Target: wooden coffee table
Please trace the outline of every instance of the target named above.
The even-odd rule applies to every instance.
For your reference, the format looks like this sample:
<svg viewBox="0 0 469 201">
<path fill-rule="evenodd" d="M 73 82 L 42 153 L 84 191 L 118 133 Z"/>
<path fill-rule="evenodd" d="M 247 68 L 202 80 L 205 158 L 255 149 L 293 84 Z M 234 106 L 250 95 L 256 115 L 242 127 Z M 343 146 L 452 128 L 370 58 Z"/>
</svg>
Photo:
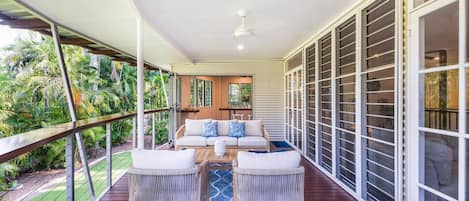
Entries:
<svg viewBox="0 0 469 201">
<path fill-rule="evenodd" d="M 209 147 L 207 148 L 195 148 L 196 152 L 196 162 L 199 163 L 206 160 L 209 164 L 211 169 L 227 169 L 231 168 L 231 163 L 232 165 L 233 160 L 237 159 L 237 153 L 240 151 L 246 151 L 250 149 L 229 148 L 226 149 L 226 151 L 225 155 L 221 156 L 216 156 L 213 147 Z"/>
<path fill-rule="evenodd" d="M 199 163 L 205 160 L 206 160 L 210 163 L 230 163 L 237 158 L 237 153 L 240 151 L 246 151 L 250 149 L 229 148 L 226 149 L 226 151 L 225 155 L 221 156 L 216 156 L 213 147 L 210 148 L 197 148 L 195 149 L 196 153 L 196 162 Z"/>
</svg>

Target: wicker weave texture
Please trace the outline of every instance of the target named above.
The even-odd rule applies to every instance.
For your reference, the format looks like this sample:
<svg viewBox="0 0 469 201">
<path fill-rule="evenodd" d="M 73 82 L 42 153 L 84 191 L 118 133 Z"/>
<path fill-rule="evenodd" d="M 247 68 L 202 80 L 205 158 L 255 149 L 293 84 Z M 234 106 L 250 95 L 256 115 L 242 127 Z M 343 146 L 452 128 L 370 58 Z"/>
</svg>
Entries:
<svg viewBox="0 0 469 201">
<path fill-rule="evenodd" d="M 186 201 L 190 200 L 199 201 L 206 200 L 208 189 L 208 169 L 207 162 L 203 162 L 197 167 L 191 169 L 181 170 L 154 170 L 130 168 L 128 172 L 129 178 L 129 201 Z"/>
<path fill-rule="evenodd" d="M 304 201 L 304 168 L 302 167 L 291 169 L 260 170 L 256 169 L 240 169 L 235 167 L 233 170 L 234 187 L 234 201 L 250 201 L 254 200 L 259 201 Z"/>
</svg>

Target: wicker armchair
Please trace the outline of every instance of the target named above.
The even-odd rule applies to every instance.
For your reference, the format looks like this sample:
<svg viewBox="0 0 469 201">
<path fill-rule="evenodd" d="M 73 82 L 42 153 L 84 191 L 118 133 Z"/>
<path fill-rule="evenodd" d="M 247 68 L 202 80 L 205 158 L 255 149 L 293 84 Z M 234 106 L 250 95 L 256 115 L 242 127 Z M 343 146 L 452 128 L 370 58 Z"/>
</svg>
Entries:
<svg viewBox="0 0 469 201">
<path fill-rule="evenodd" d="M 129 201 L 185 201 L 192 200 L 197 201 L 208 200 L 208 164 L 206 160 L 196 167 L 190 169 L 174 170 L 156 170 L 132 168 L 128 169 L 129 181 Z"/>
<path fill-rule="evenodd" d="M 304 168 L 302 167 L 287 169 L 242 169 L 237 167 L 237 162 L 233 161 L 233 201 L 250 201 L 254 200 L 259 201 L 304 201 Z"/>
</svg>

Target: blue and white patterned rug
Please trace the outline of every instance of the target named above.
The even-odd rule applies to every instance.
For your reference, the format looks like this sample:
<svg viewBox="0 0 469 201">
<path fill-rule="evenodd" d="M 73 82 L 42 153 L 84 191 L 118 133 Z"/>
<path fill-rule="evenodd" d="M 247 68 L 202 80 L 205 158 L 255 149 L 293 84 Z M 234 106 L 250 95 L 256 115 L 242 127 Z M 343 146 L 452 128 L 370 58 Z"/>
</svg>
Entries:
<svg viewBox="0 0 469 201">
<path fill-rule="evenodd" d="M 209 197 L 210 197 L 209 201 L 232 201 L 233 196 L 233 192 L 232 179 L 233 179 L 231 170 L 211 170 L 209 174 L 210 180 L 210 193 Z"/>
</svg>

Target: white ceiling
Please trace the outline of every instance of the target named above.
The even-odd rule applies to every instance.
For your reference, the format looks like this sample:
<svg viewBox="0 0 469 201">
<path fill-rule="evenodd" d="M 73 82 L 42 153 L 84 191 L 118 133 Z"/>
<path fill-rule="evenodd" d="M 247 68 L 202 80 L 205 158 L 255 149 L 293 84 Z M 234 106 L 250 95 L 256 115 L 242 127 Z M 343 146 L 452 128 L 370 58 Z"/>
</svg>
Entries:
<svg viewBox="0 0 469 201">
<path fill-rule="evenodd" d="M 96 39 L 135 56 L 136 54 L 136 20 L 137 13 L 130 0 L 34 0 L 19 0 L 22 2 L 57 22 L 95 39 Z M 190 60 L 152 28 L 148 25 L 144 25 L 144 56 L 146 61 L 158 65 L 185 62 L 189 62 Z"/>
<path fill-rule="evenodd" d="M 279 59 L 283 57 L 290 51 L 332 21 L 359 0 L 194 0 L 190 1 L 186 0 L 134 0 L 136 6 L 145 19 L 161 34 L 194 61 L 227 60 L 248 60 Z M 248 27 L 254 29 L 255 36 L 245 41 L 246 50 L 239 52 L 235 48 L 237 43 L 232 35 L 233 31 L 240 23 L 240 19 L 235 12 L 240 9 L 248 10 L 247 23 Z"/>
<path fill-rule="evenodd" d="M 191 0 L 74 0 L 19 0 L 57 22 L 128 53 L 136 56 L 136 14 L 132 1 L 146 21 L 144 29 L 144 44 L 145 60 L 154 64 L 165 64 L 184 63 L 192 61 L 221 61 L 281 59 L 290 51 L 337 17 L 358 0 Z M 233 31 L 240 23 L 240 19 L 236 13 L 238 9 L 248 9 L 247 25 L 254 30 L 255 36 L 244 41 L 246 49 L 240 52 L 236 50 L 236 42 L 232 35 Z"/>
</svg>

